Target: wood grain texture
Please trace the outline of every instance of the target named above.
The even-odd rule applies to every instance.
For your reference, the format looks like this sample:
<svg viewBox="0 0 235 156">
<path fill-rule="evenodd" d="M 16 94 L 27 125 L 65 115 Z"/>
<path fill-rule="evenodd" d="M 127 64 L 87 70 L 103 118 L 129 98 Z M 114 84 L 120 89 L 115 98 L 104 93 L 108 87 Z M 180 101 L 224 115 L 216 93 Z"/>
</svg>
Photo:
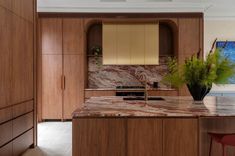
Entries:
<svg viewBox="0 0 235 156">
<path fill-rule="evenodd" d="M 176 50 L 174 47 L 174 36 L 177 34 L 174 34 L 173 28 L 167 23 L 163 22 L 159 22 L 159 55 L 166 55 L 170 56 L 174 55 L 174 54 Z"/>
<path fill-rule="evenodd" d="M 6 9 L 12 10 L 12 0 L 0 0 L 0 7 L 1 7 L 8 8 Z"/>
<path fill-rule="evenodd" d="M 22 154 L 22 153 L 26 151 L 26 149 L 30 147 L 33 143 L 33 129 L 32 129 L 28 131 L 19 137 L 14 140 L 13 141 L 13 156 L 18 156 Z"/>
<path fill-rule="evenodd" d="M 34 21 L 33 22 L 34 18 L 34 0 L 12 0 L 12 9 L 14 13 L 23 18 L 31 22 L 32 24 Z"/>
<path fill-rule="evenodd" d="M 179 18 L 179 51 L 178 55 L 179 61 L 177 61 L 181 64 L 184 63 L 185 58 L 192 56 L 193 54 L 197 54 L 197 53 L 202 47 L 203 38 L 200 36 L 203 36 L 203 30 L 200 29 L 200 18 Z M 190 95 L 190 94 L 185 86 L 179 90 L 179 95 L 186 96 Z"/>
<path fill-rule="evenodd" d="M 36 40 L 37 48 L 36 46 L 37 50 L 37 54 L 36 55 L 37 59 L 36 60 L 37 62 L 36 69 L 37 67 L 36 71 L 37 77 L 36 81 L 37 79 L 36 86 L 37 84 L 36 90 L 37 96 L 36 94 L 37 99 L 36 97 L 37 108 L 36 106 L 37 121 L 40 122 L 42 121 L 42 52 L 41 35 L 42 35 L 41 32 L 41 19 L 38 18 L 37 21 L 37 34 L 36 32 L 37 36 Z"/>
<path fill-rule="evenodd" d="M 27 102 L 26 102 L 13 106 L 12 111 L 13 111 L 12 115 L 13 113 L 13 118 L 15 118 L 26 113 L 28 113 L 32 111 L 33 111 L 34 107 L 34 101 L 29 101 Z"/>
<path fill-rule="evenodd" d="M 41 19 L 41 40 L 42 50 L 42 54 L 62 54 L 62 19 L 60 18 L 45 18 Z"/>
<path fill-rule="evenodd" d="M 11 119 L 12 119 L 12 107 L 7 107 L 9 108 L 1 109 L 0 110 L 0 124 Z"/>
<path fill-rule="evenodd" d="M 5 9 L 1 7 L 0 8 L 0 37 L 0 45 L 1 49 L 0 56 L 0 99 L 0 109 L 2 108 L 10 105 L 10 87 L 11 73 L 11 55 L 12 49 L 11 42 L 12 44 L 11 27 L 11 20 L 12 14 Z"/>
<path fill-rule="evenodd" d="M 73 156 L 108 156 L 112 155 L 113 156 L 124 156 L 125 154 L 126 147 L 125 140 L 125 120 L 123 119 L 73 119 Z"/>
<path fill-rule="evenodd" d="M 86 48 L 87 48 L 85 52 L 88 54 L 92 54 L 91 49 L 92 47 L 96 45 L 102 47 L 102 24 L 98 22 L 98 23 L 96 22 L 91 25 L 87 24 L 85 24 L 86 23 L 90 20 L 87 19 L 84 19 L 84 27 L 84 31 L 88 32 L 86 34 L 87 39 L 85 39 L 87 45 Z M 85 26 L 88 25 L 90 26 Z"/>
<path fill-rule="evenodd" d="M 1 133 L 0 134 L 0 147 L 6 143 L 10 140 L 12 140 L 12 121 L 8 121 L 10 122 L 7 122 L 1 125 L 0 126 Z"/>
<path fill-rule="evenodd" d="M 26 109 L 22 109 L 24 104 L 20 105 L 23 101 L 33 100 L 34 96 L 33 84 L 34 50 L 34 26 L 33 21 L 36 9 L 34 8 L 35 0 L 0 0 L 0 46 L 1 47 L 0 58 L 0 124 L 1 130 L 0 135 L 1 135 L 0 139 L 1 145 L 7 143 L 13 139 L 13 119 L 16 115 L 15 114 L 21 115 L 24 110 L 28 109 L 28 106 L 25 106 Z M 11 142 L 0 149 L 0 155 L 6 156 L 11 155 L 14 150 Z M 17 123 L 18 119 L 17 117 L 14 121 L 22 128 L 27 121 L 23 120 L 19 123 Z M 33 116 L 30 116 L 30 121 L 33 122 L 34 118 Z M 35 140 L 31 139 L 31 143 Z M 32 110 L 32 106 L 29 108 Z M 26 138 L 22 138 L 23 141 Z"/>
<path fill-rule="evenodd" d="M 65 83 L 65 87 L 63 95 L 64 96 L 63 100 L 63 111 L 64 119 L 72 119 L 72 112 L 78 108 L 81 107 L 84 101 L 84 59 L 83 55 L 64 55 L 64 69 Z"/>
<path fill-rule="evenodd" d="M 62 90 L 61 86 L 62 80 L 61 81 L 62 73 L 62 55 L 43 55 L 42 58 L 42 94 L 42 118 L 45 119 L 62 119 Z"/>
<path fill-rule="evenodd" d="M 84 54 L 84 37 L 83 39 L 84 34 L 83 23 L 83 19 L 75 18 L 64 18 L 63 21 L 63 53 L 66 54 Z"/>
<path fill-rule="evenodd" d="M 162 147 L 163 143 L 162 138 L 162 119 L 146 119 L 140 118 L 142 119 L 128 119 L 127 122 L 127 138 L 128 146 L 127 144 L 128 150 L 127 148 L 128 154 L 126 155 L 131 156 L 162 156 Z"/>
<path fill-rule="evenodd" d="M 163 122 L 163 155 L 166 156 L 198 156 L 198 123 L 197 119 L 164 119 Z"/>
<path fill-rule="evenodd" d="M 12 32 L 14 35 L 12 44 L 13 50 L 13 54 L 12 85 L 11 95 L 12 95 L 11 99 L 12 99 L 11 103 L 14 104 L 33 99 L 34 95 L 33 94 L 33 50 L 34 52 L 33 45 L 33 25 L 30 23 L 14 15 L 13 16 L 13 32 Z"/>
<path fill-rule="evenodd" d="M 19 117 L 13 120 L 13 136 L 14 138 L 18 136 L 28 130 L 32 128 L 33 126 L 33 112 L 29 113 L 25 115 Z"/>
<path fill-rule="evenodd" d="M 12 148 L 12 142 L 9 143 L 4 146 L 0 148 L 0 156 L 12 156 L 13 153 Z"/>
<path fill-rule="evenodd" d="M 207 117 L 209 118 L 204 117 L 206 118 L 201 118 L 199 122 L 200 129 L 199 132 L 200 148 L 199 152 L 200 151 L 199 155 L 202 156 L 207 156 L 209 155 L 210 137 L 208 134 L 208 132 L 221 133 L 234 133 L 235 131 L 235 125 L 231 123 L 233 123 L 235 122 L 235 118 L 231 117 L 221 117 L 223 118 L 215 117 Z M 221 144 L 219 144 L 215 142 L 213 142 L 212 151 L 212 156 L 221 156 L 222 154 L 222 149 Z M 226 149 L 226 156 L 233 156 L 235 155 L 235 151 L 234 147 L 230 147 L 228 146 L 224 149 Z"/>
</svg>

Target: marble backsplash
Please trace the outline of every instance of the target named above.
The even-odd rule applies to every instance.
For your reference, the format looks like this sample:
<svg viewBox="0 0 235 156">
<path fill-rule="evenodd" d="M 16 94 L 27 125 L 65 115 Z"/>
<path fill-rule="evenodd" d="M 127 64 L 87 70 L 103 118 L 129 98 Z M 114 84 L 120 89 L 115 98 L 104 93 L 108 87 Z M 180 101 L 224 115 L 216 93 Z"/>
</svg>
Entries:
<svg viewBox="0 0 235 156">
<path fill-rule="evenodd" d="M 102 65 L 102 57 L 95 58 L 93 57 L 89 57 L 88 60 L 88 88 L 114 88 L 117 86 L 138 86 L 142 85 L 137 75 L 136 76 L 136 71 L 140 72 L 144 72 L 146 74 L 147 78 L 148 85 L 151 87 L 154 81 L 155 82 L 159 82 L 159 87 L 162 88 L 169 88 L 169 86 L 167 86 L 161 83 L 162 78 L 167 72 L 167 67 L 165 63 L 167 58 L 165 57 L 160 58 L 160 65 L 156 66 L 156 65 L 152 66 L 130 65 Z"/>
</svg>

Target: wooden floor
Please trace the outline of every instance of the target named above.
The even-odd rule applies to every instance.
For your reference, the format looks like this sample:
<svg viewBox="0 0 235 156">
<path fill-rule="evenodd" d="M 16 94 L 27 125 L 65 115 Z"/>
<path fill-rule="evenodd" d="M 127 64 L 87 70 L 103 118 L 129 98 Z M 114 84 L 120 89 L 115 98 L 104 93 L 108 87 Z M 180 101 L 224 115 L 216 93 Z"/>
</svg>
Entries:
<svg viewBox="0 0 235 156">
<path fill-rule="evenodd" d="M 34 149 L 30 149 L 22 156 L 71 156 L 72 154 L 72 123 L 70 122 L 46 122 L 38 124 L 38 147 Z"/>
</svg>

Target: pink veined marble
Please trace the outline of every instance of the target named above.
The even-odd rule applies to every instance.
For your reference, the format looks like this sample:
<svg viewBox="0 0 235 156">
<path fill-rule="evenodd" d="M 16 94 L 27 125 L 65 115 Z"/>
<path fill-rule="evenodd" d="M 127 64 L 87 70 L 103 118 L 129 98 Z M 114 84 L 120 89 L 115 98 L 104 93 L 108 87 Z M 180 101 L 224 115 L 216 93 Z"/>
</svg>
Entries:
<svg viewBox="0 0 235 156">
<path fill-rule="evenodd" d="M 166 100 L 162 101 L 131 101 L 123 100 L 122 97 L 116 97 L 108 96 L 106 97 L 93 97 L 86 101 L 81 109 L 78 109 L 73 113 L 73 117 L 133 117 L 201 117 L 206 116 L 204 117 L 225 116 L 235 116 L 235 98 L 231 97 L 211 97 L 209 96 L 204 99 L 203 103 L 197 103 L 195 104 L 191 97 L 162 97 Z"/>
<path fill-rule="evenodd" d="M 160 65 L 152 65 L 147 66 L 135 65 L 102 65 L 102 57 L 97 58 L 91 57 L 88 60 L 88 88 L 114 88 L 117 86 L 138 86 L 142 85 L 139 80 L 137 75 L 135 73 L 136 70 L 142 71 L 146 74 L 147 78 L 148 85 L 152 85 L 154 81 L 159 82 L 161 81 L 163 76 L 167 73 L 166 57 L 160 59 Z M 161 83 L 159 83 L 159 87 L 164 88 L 169 88 L 169 87 Z"/>
</svg>

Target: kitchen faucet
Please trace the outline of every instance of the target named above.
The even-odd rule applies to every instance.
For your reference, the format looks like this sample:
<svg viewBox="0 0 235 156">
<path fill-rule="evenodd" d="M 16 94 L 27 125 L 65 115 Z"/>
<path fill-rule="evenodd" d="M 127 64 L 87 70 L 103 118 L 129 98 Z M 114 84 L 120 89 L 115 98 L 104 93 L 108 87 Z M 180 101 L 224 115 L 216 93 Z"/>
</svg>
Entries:
<svg viewBox="0 0 235 156">
<path fill-rule="evenodd" d="M 139 73 L 138 74 L 138 69 L 136 69 L 135 74 L 136 75 L 139 82 L 143 83 L 144 81 L 144 100 L 147 101 L 148 101 L 148 97 L 147 84 L 147 77 L 146 73 L 143 72 L 143 71 Z"/>
</svg>

